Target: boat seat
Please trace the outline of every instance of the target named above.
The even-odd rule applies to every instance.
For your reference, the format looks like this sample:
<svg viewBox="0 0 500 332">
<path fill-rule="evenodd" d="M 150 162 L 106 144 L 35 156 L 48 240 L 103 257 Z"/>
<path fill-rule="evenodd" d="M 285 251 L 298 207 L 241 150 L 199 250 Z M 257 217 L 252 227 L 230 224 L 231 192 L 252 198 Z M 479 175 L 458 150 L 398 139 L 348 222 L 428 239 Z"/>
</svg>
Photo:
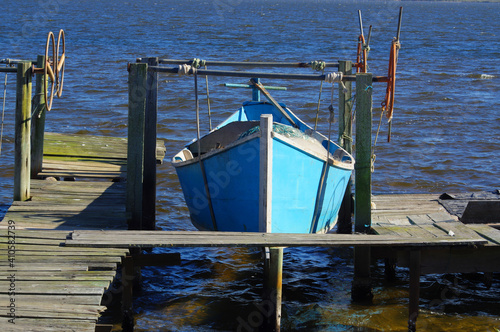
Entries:
<svg viewBox="0 0 500 332">
<path fill-rule="evenodd" d="M 183 149 L 177 154 L 173 157 L 172 162 L 181 162 L 189 160 L 194 158 L 192 152 L 187 149 Z"/>
<path fill-rule="evenodd" d="M 204 136 L 200 140 L 201 150 L 201 154 L 203 154 L 213 150 L 222 148 L 237 140 L 241 134 L 256 126 L 258 126 L 260 122 L 258 121 L 237 121 L 235 122 L 231 122 L 217 130 L 215 130 Z M 187 147 L 193 155 L 198 155 L 198 144 L 196 140 L 187 146 Z"/>
</svg>

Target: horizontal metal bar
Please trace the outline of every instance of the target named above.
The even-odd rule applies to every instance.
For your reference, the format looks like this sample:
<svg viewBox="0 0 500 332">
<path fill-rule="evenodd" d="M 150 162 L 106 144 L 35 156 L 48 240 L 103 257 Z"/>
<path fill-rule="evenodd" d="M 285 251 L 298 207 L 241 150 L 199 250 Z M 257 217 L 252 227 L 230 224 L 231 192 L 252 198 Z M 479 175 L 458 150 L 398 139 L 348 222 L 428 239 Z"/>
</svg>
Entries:
<svg viewBox="0 0 500 332">
<path fill-rule="evenodd" d="M 222 76 L 233 77 L 254 78 L 277 79 L 299 80 L 318 81 L 324 81 L 326 76 L 327 75 L 298 74 L 268 73 L 270 72 L 253 72 L 235 71 L 213 70 L 198 69 L 196 74 L 203 76 Z M 177 74 L 179 69 L 176 67 L 149 66 L 147 70 L 163 73 Z M 387 82 L 387 77 L 383 76 L 373 76 L 373 82 Z M 343 75 L 343 81 L 356 81 L 356 75 Z M 190 70 L 189 74 L 193 74 L 192 70 Z"/>
<path fill-rule="evenodd" d="M 16 73 L 17 72 L 17 68 L 15 67 L 0 67 L 0 72 L 12 73 Z"/>
<path fill-rule="evenodd" d="M 285 67 L 294 68 L 292 67 L 301 68 L 306 68 L 311 67 L 311 64 L 307 62 L 252 62 L 230 61 L 214 61 L 206 60 L 204 65 L 211 66 L 233 66 L 256 67 Z M 160 59 L 159 62 L 161 64 L 175 64 L 179 65 L 186 64 L 191 64 L 194 60 L 186 60 L 164 59 Z M 338 62 L 325 62 L 325 67 L 338 67 L 339 66 Z M 139 62 L 143 59 L 139 58 L 138 57 L 137 62 Z"/>
<path fill-rule="evenodd" d="M 13 59 L 9 59 L 7 58 L 5 59 L 0 59 L 0 64 L 17 64 L 21 62 L 25 62 L 28 61 L 34 64 L 38 63 L 37 62 L 35 59 L 35 61 L 31 60 Z"/>
</svg>

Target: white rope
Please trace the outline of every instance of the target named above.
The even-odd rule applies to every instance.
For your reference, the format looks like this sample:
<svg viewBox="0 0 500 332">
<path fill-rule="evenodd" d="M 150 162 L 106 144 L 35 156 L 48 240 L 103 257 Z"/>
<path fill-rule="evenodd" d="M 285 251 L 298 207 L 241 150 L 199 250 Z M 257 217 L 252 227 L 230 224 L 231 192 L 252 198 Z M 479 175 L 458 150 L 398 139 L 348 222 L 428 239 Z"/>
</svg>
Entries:
<svg viewBox="0 0 500 332">
<path fill-rule="evenodd" d="M 343 78 L 343 73 L 341 72 L 331 72 L 333 73 L 329 73 L 325 74 L 324 82 L 325 81 L 329 83 L 340 82 L 341 82 Z"/>
<path fill-rule="evenodd" d="M 341 86 L 345 94 L 347 91 L 347 89 L 343 81 L 343 73 L 341 72 L 333 72 L 331 73 L 325 74 L 325 76 L 324 81 L 330 83 L 338 82 Z"/>
<path fill-rule="evenodd" d="M 196 74 L 197 70 L 195 67 L 185 64 L 178 66 L 178 75 L 181 76 L 192 74 Z"/>
</svg>

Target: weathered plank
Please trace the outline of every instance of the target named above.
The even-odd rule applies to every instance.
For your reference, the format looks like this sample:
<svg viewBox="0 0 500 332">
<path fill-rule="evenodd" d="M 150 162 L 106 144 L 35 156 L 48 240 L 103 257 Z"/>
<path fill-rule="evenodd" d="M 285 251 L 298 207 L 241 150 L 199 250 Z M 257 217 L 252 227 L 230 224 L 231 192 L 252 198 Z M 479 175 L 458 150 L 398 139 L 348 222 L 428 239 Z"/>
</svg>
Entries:
<svg viewBox="0 0 500 332">
<path fill-rule="evenodd" d="M 127 138 L 103 136 L 97 136 L 82 134 L 66 134 L 45 132 L 44 155 L 49 156 L 67 156 L 92 158 L 103 159 L 101 158 L 116 159 L 126 160 L 127 156 Z M 157 161 L 161 162 L 164 158 L 166 150 L 162 140 L 156 140 L 156 155 Z"/>
<path fill-rule="evenodd" d="M 333 246 L 429 246 L 483 244 L 488 243 L 484 239 L 472 238 L 445 237 L 439 238 L 430 236 L 426 238 L 412 237 L 410 233 L 407 239 L 397 236 L 357 234 L 288 234 L 266 233 L 214 232 L 191 232 L 187 231 L 179 232 L 152 231 L 74 231 L 70 239 L 66 240 L 66 246 L 111 247 L 192 247 L 201 246 L 244 247 L 266 247 Z"/>
<path fill-rule="evenodd" d="M 87 321 L 83 320 L 65 319 L 50 319 L 28 318 L 16 318 L 15 324 L 8 323 L 8 319 L 0 320 L 0 328 L 4 331 L 40 332 L 90 332 L 95 332 L 95 321 L 91 320 Z"/>
<path fill-rule="evenodd" d="M 441 229 L 449 234 L 453 236 L 460 237 L 472 237 L 470 238 L 479 237 L 477 233 L 463 224 L 459 222 L 441 222 L 433 224 L 437 227 Z"/>
<path fill-rule="evenodd" d="M 470 224 L 466 226 L 473 230 L 478 234 L 489 241 L 493 244 L 498 245 L 500 245 L 500 230 L 498 230 L 489 226 L 480 224 Z"/>
</svg>

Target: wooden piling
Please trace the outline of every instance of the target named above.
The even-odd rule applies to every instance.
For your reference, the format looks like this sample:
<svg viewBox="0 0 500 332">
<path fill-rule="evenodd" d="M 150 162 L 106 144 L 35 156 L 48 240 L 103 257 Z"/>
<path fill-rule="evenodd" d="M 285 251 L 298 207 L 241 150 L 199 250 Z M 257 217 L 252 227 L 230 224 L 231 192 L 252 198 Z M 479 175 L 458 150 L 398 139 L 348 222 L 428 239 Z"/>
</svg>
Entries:
<svg viewBox="0 0 500 332">
<path fill-rule="evenodd" d="M 270 254 L 269 271 L 268 282 L 270 286 L 267 294 L 270 307 L 274 309 L 270 314 L 266 331 L 273 331 L 280 332 L 282 296 L 282 282 L 283 260 L 283 247 L 278 247 L 269 249 Z"/>
<path fill-rule="evenodd" d="M 352 95 L 352 82 L 344 82 L 344 84 L 346 91 L 341 87 L 339 87 L 339 99 L 338 103 L 339 111 L 339 134 L 338 141 L 340 146 L 345 149 L 348 153 L 352 153 L 352 103 L 351 99 Z M 351 197 L 352 193 L 351 184 L 351 178 L 346 188 L 346 189 L 341 207 L 338 214 L 337 233 L 344 234 L 348 234 L 352 233 L 352 220 L 351 216 L 352 206 L 352 201 Z M 346 75 L 352 74 L 352 61 L 339 61 L 339 71 Z"/>
<path fill-rule="evenodd" d="M 260 163 L 259 204 L 259 232 L 272 233 L 272 152 L 273 140 L 272 136 L 273 124 L 273 117 L 269 114 L 263 114 L 260 119 L 260 130 L 261 134 L 260 143 Z M 265 249 L 270 253 L 264 264 L 264 302 L 268 304 L 269 311 L 262 328 L 266 331 L 280 331 L 282 294 L 283 247 L 274 247 Z"/>
<path fill-rule="evenodd" d="M 371 142 L 372 106 L 372 74 L 368 73 L 361 73 L 356 75 L 356 153 L 355 176 L 355 232 L 366 233 L 371 228 L 371 155 L 372 157 Z M 370 260 L 371 252 L 370 247 L 354 247 L 354 262 L 355 268 L 351 296 L 353 300 L 360 301 L 371 300 L 373 296 L 370 277 Z"/>
<path fill-rule="evenodd" d="M 131 64 L 129 70 L 129 93 L 128 136 L 127 163 L 127 218 L 129 229 L 139 230 L 143 228 L 143 189 L 144 167 L 144 143 L 145 118 L 147 94 L 147 64 L 140 63 L 138 64 Z"/>
<path fill-rule="evenodd" d="M 408 331 L 412 332 L 416 331 L 416 322 L 418 317 L 419 311 L 419 302 L 420 286 L 421 264 L 421 250 L 411 250 L 409 254 L 410 258 L 410 281 L 409 310 Z"/>
<path fill-rule="evenodd" d="M 38 173 L 42 171 L 43 151 L 43 147 L 46 115 L 45 102 L 45 98 L 43 91 L 44 84 L 43 80 L 48 78 L 42 73 L 36 74 L 35 98 L 34 101 L 34 117 L 32 120 L 32 129 L 31 152 L 31 176 L 32 178 L 36 177 Z M 37 68 L 44 68 L 45 64 L 45 56 L 39 55 L 37 58 Z"/>
<path fill-rule="evenodd" d="M 18 63 L 17 68 L 16 106 L 15 125 L 15 158 L 14 181 L 14 201 L 24 201 L 30 198 L 30 181 L 31 159 L 30 155 L 31 143 L 31 105 L 32 83 L 32 66 L 30 62 L 23 62 Z"/>
<path fill-rule="evenodd" d="M 356 152 L 355 175 L 355 232 L 367 232 L 371 226 L 371 169 L 372 147 L 372 140 L 371 136 L 372 132 L 372 74 L 368 73 L 360 73 L 356 75 Z"/>
<path fill-rule="evenodd" d="M 155 224 L 156 202 L 156 150 L 157 128 L 157 112 L 158 108 L 157 104 L 158 88 L 158 72 L 154 71 L 147 71 L 146 102 L 144 132 L 144 159 L 143 202 L 143 212 L 142 229 L 147 230 L 153 230 L 156 228 Z M 142 61 L 147 61 L 148 67 L 154 66 L 158 66 L 159 62 L 158 57 L 150 57 Z"/>
<path fill-rule="evenodd" d="M 122 332 L 133 332 L 134 328 L 133 301 L 133 290 L 134 268 L 133 258 L 131 256 L 127 256 L 123 259 L 122 270 L 122 301 L 121 305 L 122 313 Z"/>
</svg>

